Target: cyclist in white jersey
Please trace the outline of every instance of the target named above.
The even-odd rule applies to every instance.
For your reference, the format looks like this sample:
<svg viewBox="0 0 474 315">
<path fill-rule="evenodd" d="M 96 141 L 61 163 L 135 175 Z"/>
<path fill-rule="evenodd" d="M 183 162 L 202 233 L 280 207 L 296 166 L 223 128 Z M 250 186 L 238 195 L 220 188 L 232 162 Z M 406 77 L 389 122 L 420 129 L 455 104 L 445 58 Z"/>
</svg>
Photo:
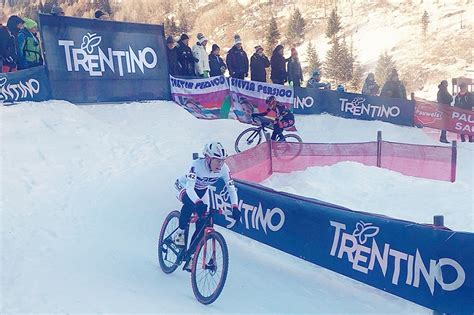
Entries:
<svg viewBox="0 0 474 315">
<path fill-rule="evenodd" d="M 228 155 L 227 152 L 220 142 L 212 142 L 205 145 L 204 152 L 204 157 L 193 161 L 188 174 L 176 180 L 175 185 L 177 192 L 177 197 L 183 204 L 181 211 L 179 222 L 179 228 L 174 237 L 174 241 L 177 246 L 185 246 L 185 232 L 189 226 L 190 217 L 194 211 L 201 217 L 207 211 L 207 206 L 202 199 L 205 195 L 209 186 L 215 184 L 221 177 L 226 184 L 232 206 L 232 218 L 239 222 L 241 213 L 238 207 L 238 199 L 236 189 L 228 167 L 224 162 Z M 196 223 L 196 230 L 191 240 L 191 244 L 204 224 L 204 220 L 198 220 Z M 193 249 L 189 249 L 191 253 Z"/>
</svg>

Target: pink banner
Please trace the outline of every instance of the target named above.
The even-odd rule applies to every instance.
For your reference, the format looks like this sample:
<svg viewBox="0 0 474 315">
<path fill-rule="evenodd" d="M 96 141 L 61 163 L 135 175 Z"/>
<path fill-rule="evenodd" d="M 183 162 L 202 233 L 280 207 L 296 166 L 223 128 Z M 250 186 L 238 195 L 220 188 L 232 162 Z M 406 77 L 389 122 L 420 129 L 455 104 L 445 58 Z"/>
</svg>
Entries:
<svg viewBox="0 0 474 315">
<path fill-rule="evenodd" d="M 415 124 L 437 129 L 442 129 L 461 134 L 474 135 L 474 112 L 469 110 L 462 109 L 429 101 L 422 99 L 416 99 L 415 112 L 414 120 Z"/>
</svg>

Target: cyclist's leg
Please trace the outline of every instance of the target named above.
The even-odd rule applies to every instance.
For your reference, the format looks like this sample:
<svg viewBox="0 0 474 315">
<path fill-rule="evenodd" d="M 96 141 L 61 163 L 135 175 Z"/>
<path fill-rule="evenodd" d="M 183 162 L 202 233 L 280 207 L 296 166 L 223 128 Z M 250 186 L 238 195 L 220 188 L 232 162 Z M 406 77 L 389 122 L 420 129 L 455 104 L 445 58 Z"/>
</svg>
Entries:
<svg viewBox="0 0 474 315">
<path fill-rule="evenodd" d="M 274 126 L 273 124 L 273 132 L 271 138 L 273 141 L 277 141 L 278 140 L 282 137 L 283 129 L 284 128 L 281 128 L 278 122 L 275 122 Z"/>
</svg>

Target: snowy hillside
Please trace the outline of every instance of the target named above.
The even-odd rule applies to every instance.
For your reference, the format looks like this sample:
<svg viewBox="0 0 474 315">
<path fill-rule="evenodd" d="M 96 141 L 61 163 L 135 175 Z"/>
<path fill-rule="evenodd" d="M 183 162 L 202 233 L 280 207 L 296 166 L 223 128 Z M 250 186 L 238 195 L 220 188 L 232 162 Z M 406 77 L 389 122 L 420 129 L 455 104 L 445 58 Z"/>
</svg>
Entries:
<svg viewBox="0 0 474 315">
<path fill-rule="evenodd" d="M 173 193 L 173 180 L 185 172 L 190 163 L 192 152 L 199 152 L 207 140 L 220 140 L 230 148 L 236 136 L 246 126 L 232 120 L 205 121 L 196 119 L 171 102 L 157 102 L 114 105 L 75 106 L 67 102 L 53 101 L 43 103 L 26 103 L 8 107 L 0 105 L 1 149 L 1 170 L 0 187 L 2 271 L 0 313 L 198 313 L 205 314 L 232 313 L 393 313 L 428 314 L 432 312 L 416 305 L 300 260 L 227 231 L 223 231 L 229 244 L 230 256 L 229 276 L 222 295 L 215 304 L 205 307 L 195 301 L 190 285 L 189 274 L 179 271 L 171 275 L 162 274 L 156 259 L 156 242 L 163 219 L 169 211 L 180 206 Z M 433 214 L 445 213 L 448 226 L 473 231 L 472 210 L 467 207 L 453 209 L 450 204 L 469 203 L 468 197 L 473 195 L 473 147 L 465 144 L 460 147 L 459 182 L 454 184 L 411 178 L 383 170 L 375 170 L 350 163 L 342 163 L 331 167 L 307 170 L 307 175 L 297 174 L 291 179 L 274 175 L 267 184 L 314 196 L 332 202 L 340 202 L 360 210 L 385 210 L 385 214 L 425 222 L 430 221 Z M 353 121 L 323 115 L 316 117 L 297 117 L 302 138 L 311 142 L 341 142 L 374 140 L 377 130 L 383 130 L 385 139 L 415 143 L 436 143 L 421 130 L 376 122 Z M 397 207 L 388 206 L 388 200 L 398 199 L 405 194 L 412 196 Z M 363 190 L 364 185 L 368 187 L 385 185 L 385 189 Z M 301 180 L 305 181 L 301 188 L 290 188 Z M 315 177 L 317 183 L 309 184 L 306 176 Z M 415 210 L 427 202 L 418 215 Z M 341 193 L 343 189 L 357 193 Z M 456 219 L 464 214 L 464 221 Z M 429 198 L 427 191 L 435 192 Z"/>
</svg>

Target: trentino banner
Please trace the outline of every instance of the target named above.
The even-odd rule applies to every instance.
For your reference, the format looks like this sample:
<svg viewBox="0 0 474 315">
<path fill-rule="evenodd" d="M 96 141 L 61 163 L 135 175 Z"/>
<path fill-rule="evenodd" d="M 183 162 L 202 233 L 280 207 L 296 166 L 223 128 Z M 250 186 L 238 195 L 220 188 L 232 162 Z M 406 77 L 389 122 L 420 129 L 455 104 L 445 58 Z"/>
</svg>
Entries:
<svg viewBox="0 0 474 315">
<path fill-rule="evenodd" d="M 52 98 L 57 99 L 63 99 L 73 102 L 97 102 L 128 101 L 158 99 L 170 99 L 170 92 L 167 60 L 164 37 L 164 29 L 162 25 L 152 25 L 48 15 L 41 14 L 39 18 L 46 63 L 52 88 Z"/>
<path fill-rule="evenodd" d="M 51 93 L 45 67 L 42 66 L 32 68 L 8 73 L 0 73 L 0 102 L 7 103 L 11 103 L 23 101 L 42 101 L 50 99 Z"/>
<path fill-rule="evenodd" d="M 241 220 L 238 224 L 229 216 L 221 216 L 215 221 L 220 225 L 275 248 L 390 293 L 437 311 L 456 314 L 472 314 L 474 308 L 474 233 L 468 233 L 451 231 L 352 210 L 316 200 L 279 192 L 240 180 L 236 181 L 239 197 L 239 208 L 242 212 Z M 215 209 L 231 209 L 228 193 L 221 185 L 209 189 L 209 206 Z"/>
</svg>

